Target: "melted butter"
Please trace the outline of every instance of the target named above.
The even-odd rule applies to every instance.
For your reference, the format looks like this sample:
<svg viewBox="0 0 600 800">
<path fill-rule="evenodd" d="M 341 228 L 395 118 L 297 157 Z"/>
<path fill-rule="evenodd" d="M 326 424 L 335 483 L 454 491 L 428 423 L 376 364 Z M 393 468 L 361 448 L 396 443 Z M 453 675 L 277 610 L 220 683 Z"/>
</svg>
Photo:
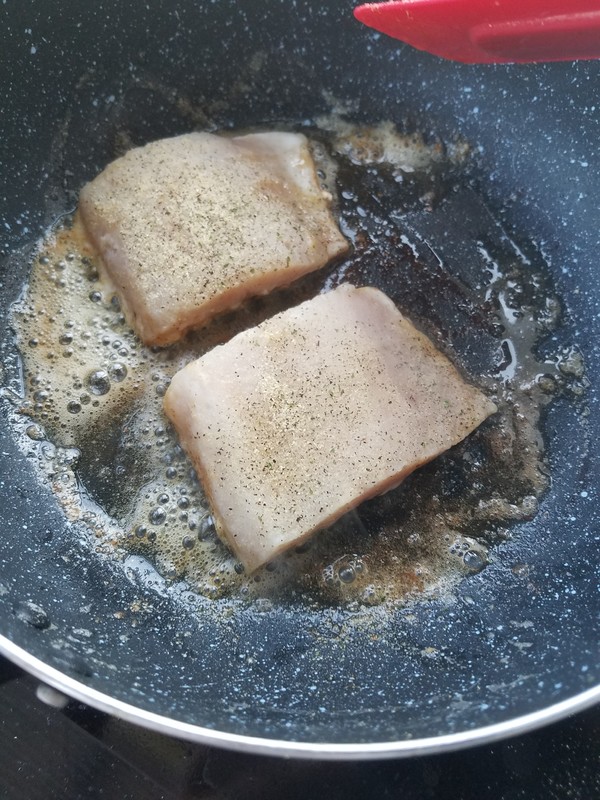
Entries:
<svg viewBox="0 0 600 800">
<path fill-rule="evenodd" d="M 538 340 L 558 322 L 558 302 L 539 287 L 545 281 L 525 257 L 507 266 L 478 243 L 482 260 L 479 283 L 465 291 L 465 303 L 484 304 L 487 316 L 473 328 L 495 329 L 499 358 L 478 376 L 481 386 L 494 396 L 500 411 L 464 442 L 409 478 L 401 487 L 362 506 L 306 544 L 283 555 L 254 576 L 246 576 L 216 535 L 203 491 L 162 410 L 162 398 L 175 371 L 243 329 L 344 280 L 386 288 L 387 262 L 400 259 L 443 290 L 443 282 L 451 279 L 440 258 L 434 267 L 424 267 L 416 237 L 392 229 L 387 218 L 379 217 L 380 197 L 398 189 L 398 168 L 411 180 L 417 204 L 428 208 L 449 164 L 455 170 L 466 149 L 426 146 L 422 137 L 402 137 L 388 124 L 367 129 L 328 120 L 315 133 L 315 154 L 325 188 L 342 197 L 341 226 L 355 245 L 354 255 L 289 289 L 254 301 L 167 349 L 145 348 L 127 325 L 115 299 L 113 287 L 99 277 L 98 260 L 77 219 L 60 223 L 43 245 L 33 267 L 28 290 L 12 316 L 24 362 L 25 398 L 20 410 L 25 447 L 35 455 L 70 518 L 84 520 L 97 532 L 98 548 L 121 559 L 130 553 L 147 557 L 167 580 L 185 579 L 193 590 L 207 597 L 300 597 L 308 603 L 358 602 L 368 605 L 400 600 L 419 592 L 446 591 L 462 576 L 485 568 L 493 542 L 509 535 L 511 522 L 531 518 L 548 481 L 539 426 L 540 410 L 560 387 L 583 377 L 576 353 L 558 354 L 540 363 L 534 354 Z M 406 288 L 396 299 L 400 308 L 427 328 Z M 429 283 L 409 289 L 427 295 Z M 456 363 L 460 356 L 449 346 L 446 350 Z M 366 177 L 375 190 L 365 194 Z"/>
</svg>

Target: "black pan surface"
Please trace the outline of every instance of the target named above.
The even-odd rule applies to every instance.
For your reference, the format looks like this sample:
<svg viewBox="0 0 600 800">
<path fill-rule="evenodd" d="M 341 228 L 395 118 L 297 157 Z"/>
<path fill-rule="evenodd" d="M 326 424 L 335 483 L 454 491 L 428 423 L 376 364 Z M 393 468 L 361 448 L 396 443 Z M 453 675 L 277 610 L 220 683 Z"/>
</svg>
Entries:
<svg viewBox="0 0 600 800">
<path fill-rule="evenodd" d="M 600 374 L 599 175 L 600 67 L 595 63 L 480 68 L 444 63 L 368 32 L 352 20 L 350 2 L 164 3 L 159 0 L 133 6 L 105 0 L 88 6 L 70 2 L 2 6 L 0 90 L 2 101 L 0 215 L 3 387 L 18 393 L 21 380 L 13 335 L 8 325 L 9 306 L 20 296 L 38 237 L 59 215 L 75 206 L 78 189 L 112 158 L 114 126 L 126 124 L 134 142 L 140 143 L 202 126 L 181 113 L 181 97 L 210 110 L 211 124 L 228 129 L 271 124 L 286 119 L 307 120 L 330 110 L 331 96 L 353 102 L 357 122 L 389 120 L 451 141 L 459 134 L 478 149 L 468 186 L 458 200 L 446 199 L 435 214 L 410 217 L 425 239 L 449 262 L 468 252 L 489 209 L 515 241 L 541 243 L 550 276 L 567 309 L 552 346 L 577 346 L 584 358 L 589 385 L 582 400 L 558 399 L 548 409 L 543 424 L 552 481 L 535 519 L 513 526 L 511 538 L 494 548 L 492 564 L 461 582 L 451 601 L 439 598 L 389 610 L 366 628 L 359 611 L 277 602 L 266 614 L 253 604 L 229 604 L 227 611 L 189 592 L 184 584 L 167 585 L 133 562 L 127 568 L 95 554 L 87 531 L 67 522 L 49 490 L 41 485 L 34 468 L 18 447 L 6 413 L 2 414 L 0 467 L 0 632 L 12 657 L 59 670 L 49 678 L 59 684 L 58 673 L 78 682 L 77 694 L 92 690 L 91 702 L 130 714 L 123 703 L 140 710 L 146 724 L 162 725 L 176 734 L 217 739 L 227 746 L 343 754 L 345 744 L 366 754 L 411 752 L 473 741 L 490 725 L 491 734 L 508 733 L 528 714 L 528 725 L 594 700 L 599 683 L 598 632 L 600 618 L 598 483 L 598 375 Z M 461 223 L 445 229 L 439 209 L 450 208 Z M 257 52 L 264 67 L 251 71 Z"/>
</svg>

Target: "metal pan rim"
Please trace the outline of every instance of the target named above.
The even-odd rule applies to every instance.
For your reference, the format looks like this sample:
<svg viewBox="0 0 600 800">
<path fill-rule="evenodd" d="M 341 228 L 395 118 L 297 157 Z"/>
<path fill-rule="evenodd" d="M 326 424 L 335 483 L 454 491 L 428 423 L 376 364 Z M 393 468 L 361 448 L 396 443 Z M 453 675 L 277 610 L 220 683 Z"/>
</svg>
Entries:
<svg viewBox="0 0 600 800">
<path fill-rule="evenodd" d="M 600 684 L 543 709 L 484 727 L 424 738 L 370 743 L 315 743 L 254 737 L 220 731 L 181 721 L 148 711 L 112 697 L 68 676 L 33 656 L 4 636 L 0 635 L 0 653 L 34 677 L 73 699 L 132 724 L 138 725 L 158 733 L 200 744 L 259 755 L 318 760 L 376 760 L 438 754 L 494 742 L 532 731 L 586 709 L 600 702 Z"/>
</svg>

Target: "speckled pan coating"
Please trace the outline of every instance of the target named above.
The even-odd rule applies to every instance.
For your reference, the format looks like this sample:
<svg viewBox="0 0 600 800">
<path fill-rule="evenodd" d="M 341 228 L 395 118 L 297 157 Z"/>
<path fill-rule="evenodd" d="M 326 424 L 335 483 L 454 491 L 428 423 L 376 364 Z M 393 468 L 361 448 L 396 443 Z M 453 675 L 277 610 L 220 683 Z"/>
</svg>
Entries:
<svg viewBox="0 0 600 800">
<path fill-rule="evenodd" d="M 75 203 L 80 188 L 130 144 L 138 144 L 195 129 L 239 128 L 290 118 L 298 125 L 330 110 L 333 96 L 347 102 L 353 118 L 365 121 L 387 118 L 449 141 L 459 131 L 476 149 L 472 170 L 449 191 L 440 208 L 372 197 L 382 227 L 394 225 L 420 243 L 441 275 L 445 267 L 467 280 L 461 269 L 476 262 L 477 242 L 534 242 L 543 252 L 566 308 L 557 344 L 577 342 L 585 358 L 590 386 L 581 406 L 564 399 L 553 405 L 544 423 L 552 485 L 535 520 L 511 528 L 511 539 L 497 546 L 492 566 L 464 581 L 450 603 L 438 599 L 380 614 L 358 609 L 320 609 L 296 603 L 249 607 L 198 600 L 179 584 L 165 584 L 140 560 L 115 565 L 97 554 L 86 530 L 69 524 L 16 442 L 2 397 L 1 445 L 0 628 L 4 650 L 44 678 L 95 704 L 177 735 L 235 748 L 291 755 L 360 758 L 420 754 L 504 736 L 545 722 L 600 699 L 598 556 L 600 460 L 600 286 L 597 194 L 600 177 L 598 63 L 482 68 L 446 64 L 364 31 L 351 17 L 351 3 L 277 0 L 248 3 L 150 0 L 134 6 L 110 0 L 84 4 L 66 0 L 58 6 L 35 0 L 3 5 L 3 49 L 0 68 L 4 192 L 0 198 L 0 227 L 3 390 L 19 391 L 19 371 L 7 311 L 27 281 L 27 258 L 44 228 Z M 428 307 L 476 375 L 479 354 L 469 349 L 464 318 L 445 290 L 426 298 Z M 391 295 L 408 274 L 389 269 L 376 275 Z M 376 255 L 365 254 L 361 267 L 366 280 L 377 268 Z"/>
</svg>

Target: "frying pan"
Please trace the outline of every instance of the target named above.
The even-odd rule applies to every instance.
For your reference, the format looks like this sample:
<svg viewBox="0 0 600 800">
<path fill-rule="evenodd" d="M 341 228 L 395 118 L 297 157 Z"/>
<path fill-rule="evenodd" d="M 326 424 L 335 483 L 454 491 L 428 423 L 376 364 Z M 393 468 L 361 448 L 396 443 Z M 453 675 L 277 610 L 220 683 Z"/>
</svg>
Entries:
<svg viewBox="0 0 600 800">
<path fill-rule="evenodd" d="M 360 28 L 345 0 L 325 3 L 261 0 L 251 3 L 149 0 L 135 5 L 103 0 L 93 4 L 32 2 L 2 5 L 1 91 L 2 95 L 2 356 L 4 389 L 19 392 L 20 368 L 7 313 L 25 285 L 34 244 L 58 215 L 75 206 L 78 188 L 114 157 L 113 109 L 118 103 L 135 144 L 202 126 L 202 119 L 182 116 L 180 98 L 210 112 L 214 127 L 237 128 L 309 120 L 331 110 L 332 97 L 351 102 L 356 122 L 387 120 L 447 141 L 462 135 L 476 151 L 469 183 L 516 241 L 538 243 L 565 311 L 553 344 L 576 345 L 583 354 L 589 385 L 579 405 L 563 397 L 550 405 L 543 421 L 551 483 L 533 520 L 513 525 L 509 539 L 494 546 L 489 567 L 462 580 L 450 600 L 434 597 L 384 610 L 369 629 L 355 622 L 361 613 L 344 606 L 276 602 L 266 614 L 250 602 L 219 605 L 191 593 L 183 583 L 169 584 L 135 560 L 122 564 L 96 553 L 84 525 L 67 523 L 55 499 L 17 445 L 4 398 L 1 431 L 0 639 L 2 652 L 46 682 L 87 703 L 147 726 L 194 740 L 257 752 L 326 758 L 400 756 L 460 747 L 531 728 L 594 703 L 600 698 L 599 625 L 598 409 L 600 320 L 598 179 L 599 175 L 600 66 L 595 63 L 489 67 L 459 66 L 421 54 Z M 443 234 L 430 222 L 426 236 L 445 240 L 444 259 L 465 245 L 450 225 Z M 463 213 L 476 239 L 477 215 L 473 202 Z"/>
</svg>

